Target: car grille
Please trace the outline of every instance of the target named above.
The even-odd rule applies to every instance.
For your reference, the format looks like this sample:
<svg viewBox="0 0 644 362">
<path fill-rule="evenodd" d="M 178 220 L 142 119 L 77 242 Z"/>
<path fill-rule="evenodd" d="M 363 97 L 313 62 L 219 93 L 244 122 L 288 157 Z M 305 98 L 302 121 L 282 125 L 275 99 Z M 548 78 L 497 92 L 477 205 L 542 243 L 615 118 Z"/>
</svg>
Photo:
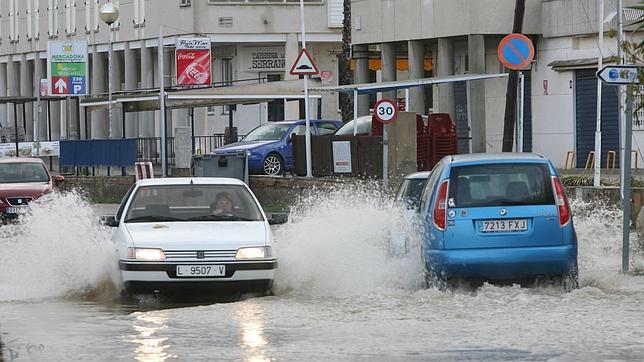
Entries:
<svg viewBox="0 0 644 362">
<path fill-rule="evenodd" d="M 164 251 L 167 261 L 201 260 L 205 261 L 222 260 L 234 260 L 237 250 L 184 250 L 178 251 L 170 250 Z"/>
<path fill-rule="evenodd" d="M 26 205 L 33 199 L 30 197 L 9 197 L 6 199 L 10 206 L 21 206 Z"/>
</svg>

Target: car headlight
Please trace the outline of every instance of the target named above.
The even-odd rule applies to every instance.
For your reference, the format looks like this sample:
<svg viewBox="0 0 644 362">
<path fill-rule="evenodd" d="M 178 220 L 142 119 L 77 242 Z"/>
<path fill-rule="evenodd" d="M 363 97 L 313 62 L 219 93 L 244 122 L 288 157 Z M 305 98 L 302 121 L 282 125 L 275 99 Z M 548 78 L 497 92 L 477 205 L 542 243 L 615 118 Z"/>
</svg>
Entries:
<svg viewBox="0 0 644 362">
<path fill-rule="evenodd" d="M 128 259 L 134 259 L 148 261 L 165 261 L 165 256 L 164 251 L 160 249 L 146 248 L 128 248 Z"/>
<path fill-rule="evenodd" d="M 239 248 L 235 256 L 236 259 L 255 259 L 271 257 L 272 255 L 272 251 L 270 246 L 266 246 L 262 247 L 249 247 Z"/>
</svg>

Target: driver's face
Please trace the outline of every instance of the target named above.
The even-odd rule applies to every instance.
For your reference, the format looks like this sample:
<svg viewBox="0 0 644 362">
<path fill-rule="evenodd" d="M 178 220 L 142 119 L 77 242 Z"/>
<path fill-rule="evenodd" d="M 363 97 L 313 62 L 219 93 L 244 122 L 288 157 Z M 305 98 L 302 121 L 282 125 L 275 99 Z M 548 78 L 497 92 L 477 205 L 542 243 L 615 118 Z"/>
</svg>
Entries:
<svg viewBox="0 0 644 362">
<path fill-rule="evenodd" d="M 232 203 L 229 199 L 225 198 L 222 198 L 216 202 L 216 208 L 219 209 L 226 211 L 231 211 L 232 209 Z"/>
</svg>

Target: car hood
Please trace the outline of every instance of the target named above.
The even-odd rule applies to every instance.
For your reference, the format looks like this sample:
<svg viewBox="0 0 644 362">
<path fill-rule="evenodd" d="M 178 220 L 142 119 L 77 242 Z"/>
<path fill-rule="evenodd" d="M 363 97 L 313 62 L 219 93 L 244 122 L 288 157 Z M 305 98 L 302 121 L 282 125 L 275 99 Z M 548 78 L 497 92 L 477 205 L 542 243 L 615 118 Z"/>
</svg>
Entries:
<svg viewBox="0 0 644 362">
<path fill-rule="evenodd" d="M 48 182 L 47 183 L 39 182 L 30 182 L 28 183 L 0 183 L 0 198 L 25 196 L 28 197 L 37 198 L 52 191 L 52 184 Z"/>
<path fill-rule="evenodd" d="M 279 142 L 279 140 L 270 140 L 266 141 L 245 141 L 234 143 L 215 149 L 214 153 L 230 152 L 240 150 L 250 150 L 254 149 L 259 148 L 266 145 L 275 144 Z"/>
<path fill-rule="evenodd" d="M 131 238 L 135 247 L 161 248 L 167 250 L 234 250 L 243 246 L 266 245 L 267 233 L 265 222 L 219 222 L 172 222 L 150 223 L 128 223 L 124 225 Z"/>
</svg>

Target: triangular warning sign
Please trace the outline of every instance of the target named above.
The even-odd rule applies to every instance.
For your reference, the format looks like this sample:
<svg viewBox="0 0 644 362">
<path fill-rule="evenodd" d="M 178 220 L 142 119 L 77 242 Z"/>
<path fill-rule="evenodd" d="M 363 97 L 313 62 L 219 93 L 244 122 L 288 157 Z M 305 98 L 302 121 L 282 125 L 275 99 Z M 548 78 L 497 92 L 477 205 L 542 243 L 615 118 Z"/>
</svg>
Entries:
<svg viewBox="0 0 644 362">
<path fill-rule="evenodd" d="M 302 49 L 299 54 L 297 58 L 290 71 L 290 75 L 314 75 L 320 73 L 317 66 L 310 55 L 306 49 Z"/>
</svg>

